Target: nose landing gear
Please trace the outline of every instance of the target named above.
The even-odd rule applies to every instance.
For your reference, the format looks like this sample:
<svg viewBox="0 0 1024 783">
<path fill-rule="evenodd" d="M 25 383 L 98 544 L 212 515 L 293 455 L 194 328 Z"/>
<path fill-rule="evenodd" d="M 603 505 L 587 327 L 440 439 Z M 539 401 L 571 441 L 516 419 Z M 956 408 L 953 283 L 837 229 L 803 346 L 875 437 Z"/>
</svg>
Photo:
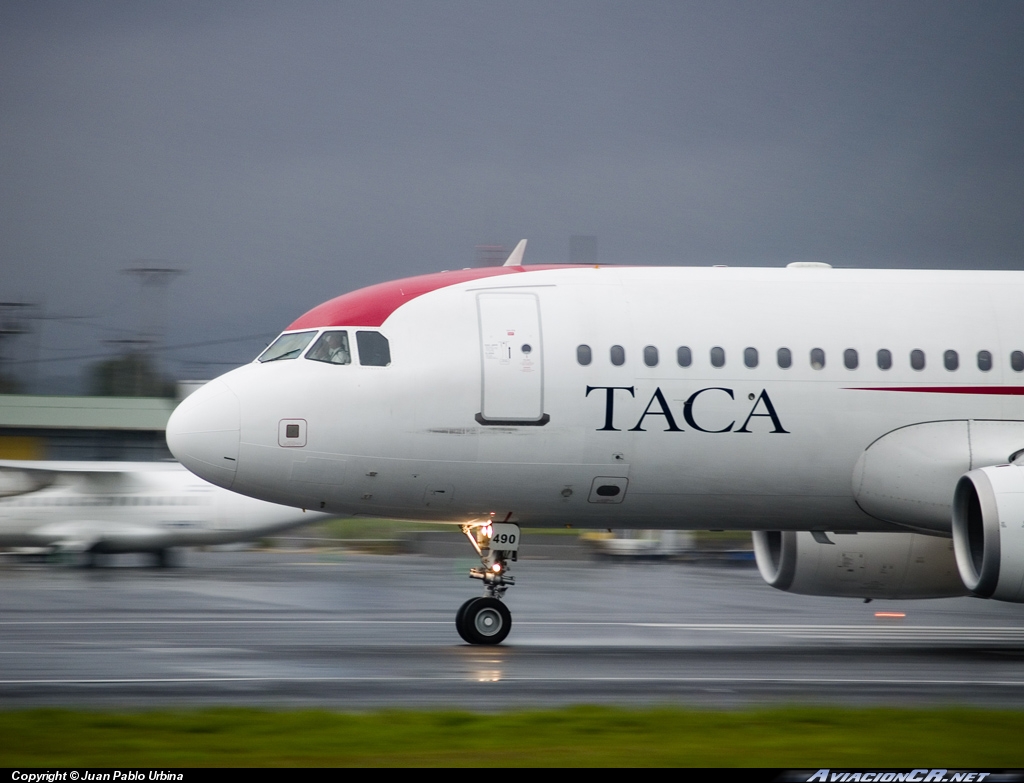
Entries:
<svg viewBox="0 0 1024 783">
<path fill-rule="evenodd" d="M 493 645 L 501 643 L 511 630 L 511 613 L 501 600 L 507 588 L 515 584 L 514 577 L 507 574 L 508 561 L 516 562 L 520 536 L 519 526 L 513 524 L 484 522 L 462 525 L 461 528 L 480 557 L 482 566 L 471 569 L 469 576 L 484 581 L 486 596 L 469 599 L 459 609 L 456 615 L 456 628 L 461 638 L 468 643 Z"/>
</svg>

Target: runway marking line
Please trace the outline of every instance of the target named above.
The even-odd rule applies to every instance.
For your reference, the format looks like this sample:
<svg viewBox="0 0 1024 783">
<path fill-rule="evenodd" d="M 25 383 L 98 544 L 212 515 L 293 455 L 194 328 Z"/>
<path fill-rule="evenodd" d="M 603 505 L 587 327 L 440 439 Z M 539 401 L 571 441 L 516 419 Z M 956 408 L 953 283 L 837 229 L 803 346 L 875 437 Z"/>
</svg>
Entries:
<svg viewBox="0 0 1024 783">
<path fill-rule="evenodd" d="M 835 678 L 675 677 L 604 677 L 594 676 L 572 677 L 534 677 L 513 676 L 487 682 L 588 682 L 629 683 L 756 684 L 869 685 L 937 685 L 1024 687 L 1024 681 L 1002 680 L 904 679 Z M 264 682 L 310 683 L 345 682 L 462 682 L 473 683 L 481 681 L 473 677 L 445 676 L 365 676 L 361 677 L 218 677 L 196 678 L 93 678 L 0 680 L 0 686 L 23 685 L 48 685 L 189 684 Z"/>
<path fill-rule="evenodd" d="M 871 624 L 847 625 L 742 624 L 738 623 L 682 623 L 607 621 L 526 621 L 516 621 L 517 627 L 522 626 L 641 628 L 751 632 L 781 632 L 814 633 L 829 632 L 876 633 L 882 635 L 944 633 L 975 633 L 1024 634 L 1024 628 L 999 626 L 884 626 Z M 225 618 L 210 619 L 184 617 L 171 619 L 133 618 L 78 620 L 0 620 L 0 626 L 128 625 L 172 625 L 184 623 L 210 625 L 246 624 L 375 625 L 451 625 L 451 620 L 319 619 L 313 618 Z"/>
<path fill-rule="evenodd" d="M 583 628 L 639 628 L 696 633 L 729 633 L 741 635 L 772 635 L 801 640 L 829 640 L 841 642 L 906 642 L 955 643 L 959 642 L 1004 643 L 1024 640 L 1024 628 L 995 626 L 923 626 L 859 624 L 855 625 L 823 625 L 715 623 L 675 623 L 653 622 L 589 621 L 557 622 L 553 621 L 519 621 L 516 627 L 542 628 L 550 626 L 564 630 L 567 626 Z M 312 618 L 233 618 L 213 619 L 184 617 L 171 619 L 147 618 L 40 620 L 2 620 L 0 626 L 13 627 L 101 627 L 120 626 L 151 627 L 174 626 L 186 623 L 192 626 L 337 626 L 449 626 L 450 620 L 320 619 Z"/>
</svg>

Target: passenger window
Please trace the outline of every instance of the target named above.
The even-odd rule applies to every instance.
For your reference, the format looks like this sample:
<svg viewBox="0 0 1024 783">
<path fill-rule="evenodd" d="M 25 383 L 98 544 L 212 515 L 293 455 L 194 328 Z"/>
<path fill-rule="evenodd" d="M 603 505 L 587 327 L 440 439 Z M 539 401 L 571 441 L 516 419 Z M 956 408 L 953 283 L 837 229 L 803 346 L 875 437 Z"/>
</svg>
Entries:
<svg viewBox="0 0 1024 783">
<path fill-rule="evenodd" d="M 686 346 L 682 346 L 677 349 L 677 362 L 680 367 L 689 367 L 692 363 L 692 353 L 690 348 Z"/>
<path fill-rule="evenodd" d="M 990 371 L 992 367 L 992 357 L 991 352 L 984 350 L 978 352 L 977 357 L 977 363 L 979 370 L 986 372 Z"/>
<path fill-rule="evenodd" d="M 756 348 L 750 347 L 744 348 L 744 363 L 747 368 L 756 368 L 758 364 L 758 352 Z"/>
<path fill-rule="evenodd" d="M 783 347 L 778 349 L 777 354 L 777 361 L 780 368 L 787 369 L 791 367 L 792 363 L 792 353 L 790 349 Z"/>
<path fill-rule="evenodd" d="M 351 363 L 351 355 L 347 331 L 328 331 L 323 333 L 306 355 L 306 359 L 338 365 L 346 365 Z"/>
<path fill-rule="evenodd" d="M 644 362 L 646 366 L 651 367 L 657 366 L 659 359 L 659 354 L 658 349 L 654 346 L 646 346 L 643 352 Z"/>
<path fill-rule="evenodd" d="M 315 331 L 283 334 L 276 340 L 258 357 L 258 361 L 262 363 L 278 360 L 297 358 L 316 333 Z"/>
<path fill-rule="evenodd" d="M 924 369 L 925 365 L 925 355 L 923 351 L 919 349 L 915 349 L 911 351 L 910 358 L 910 362 L 912 369 L 919 371 Z"/>
<path fill-rule="evenodd" d="M 1024 371 L 1024 352 L 1018 351 L 1013 351 L 1011 354 L 1011 367 L 1014 371 L 1019 372 Z"/>
<path fill-rule="evenodd" d="M 892 355 L 890 351 L 886 349 L 880 349 L 877 353 L 877 364 L 880 370 L 889 370 L 892 366 Z"/>
<path fill-rule="evenodd" d="M 625 355 L 624 348 L 620 345 L 613 345 L 610 350 L 610 357 L 611 363 L 615 366 L 622 366 L 625 362 Z"/>
<path fill-rule="evenodd" d="M 844 351 L 843 360 L 844 358 L 844 365 L 847 369 L 852 370 L 857 369 L 859 362 L 859 357 L 856 349 L 849 348 Z"/>
<path fill-rule="evenodd" d="M 824 368 L 825 364 L 825 352 L 819 348 L 813 348 L 810 353 L 810 359 L 811 367 L 816 370 L 820 370 Z"/>
<path fill-rule="evenodd" d="M 585 344 L 580 344 L 576 350 L 577 360 L 580 365 L 587 366 L 591 364 L 592 358 L 592 352 L 590 346 Z"/>
<path fill-rule="evenodd" d="M 389 342 L 381 333 L 374 331 L 356 331 L 356 338 L 360 361 L 362 366 L 388 366 L 391 362 Z"/>
<path fill-rule="evenodd" d="M 719 347 L 713 347 L 710 351 L 710 359 L 712 366 L 719 368 L 725 365 L 725 353 L 723 348 Z"/>
<path fill-rule="evenodd" d="M 944 352 L 943 358 L 945 369 L 949 371 L 955 371 L 958 369 L 959 363 L 958 353 L 954 350 L 948 350 Z"/>
</svg>

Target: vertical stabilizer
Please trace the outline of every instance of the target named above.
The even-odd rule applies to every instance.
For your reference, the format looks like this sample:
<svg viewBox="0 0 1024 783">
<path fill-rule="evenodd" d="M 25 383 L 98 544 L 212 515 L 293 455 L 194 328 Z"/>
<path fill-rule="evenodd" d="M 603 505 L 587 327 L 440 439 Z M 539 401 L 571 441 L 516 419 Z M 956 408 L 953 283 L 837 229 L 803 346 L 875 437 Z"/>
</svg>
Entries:
<svg viewBox="0 0 1024 783">
<path fill-rule="evenodd" d="M 520 241 L 504 263 L 503 266 L 507 267 L 512 266 L 521 266 L 523 263 L 523 259 L 527 242 L 526 238 Z"/>
</svg>

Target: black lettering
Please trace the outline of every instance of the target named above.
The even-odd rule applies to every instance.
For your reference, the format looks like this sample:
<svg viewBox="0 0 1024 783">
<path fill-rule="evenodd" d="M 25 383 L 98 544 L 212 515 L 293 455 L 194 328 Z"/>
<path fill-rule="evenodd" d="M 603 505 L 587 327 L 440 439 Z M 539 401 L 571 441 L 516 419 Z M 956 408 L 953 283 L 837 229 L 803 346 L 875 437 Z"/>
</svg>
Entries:
<svg viewBox="0 0 1024 783">
<path fill-rule="evenodd" d="M 668 427 L 665 431 L 679 432 L 684 431 L 676 425 L 676 424 L 663 394 L 659 387 L 655 391 L 645 410 L 636 425 L 636 426 L 629 431 L 647 431 L 642 428 L 642 424 L 646 415 L 663 415 L 666 419 Z M 662 410 L 651 411 L 651 407 L 654 403 L 657 400 Z"/>
<path fill-rule="evenodd" d="M 585 397 L 590 395 L 591 391 L 602 389 L 606 390 L 606 409 L 604 426 L 596 431 L 621 431 L 613 427 L 613 417 L 614 395 L 614 390 L 624 390 L 629 392 L 631 396 L 635 397 L 634 387 L 594 387 L 587 385 Z"/>
<path fill-rule="evenodd" d="M 720 387 L 708 387 L 710 388 L 701 389 L 691 395 L 684 404 L 684 418 L 687 424 L 696 430 L 708 433 L 722 433 L 731 431 L 736 421 L 731 422 L 726 428 L 719 430 L 709 430 L 701 427 L 695 422 L 693 414 L 693 406 L 698 396 L 708 391 L 716 390 L 726 392 L 731 399 L 735 399 L 733 390 Z"/>
<path fill-rule="evenodd" d="M 766 417 L 770 418 L 774 426 L 772 434 L 780 433 L 789 434 L 783 427 L 774 407 L 765 388 L 761 393 L 747 418 L 740 429 L 735 431 L 738 432 L 750 433 L 747 427 L 753 417 Z M 757 413 L 758 406 L 763 402 L 766 410 L 766 413 Z"/>
</svg>

